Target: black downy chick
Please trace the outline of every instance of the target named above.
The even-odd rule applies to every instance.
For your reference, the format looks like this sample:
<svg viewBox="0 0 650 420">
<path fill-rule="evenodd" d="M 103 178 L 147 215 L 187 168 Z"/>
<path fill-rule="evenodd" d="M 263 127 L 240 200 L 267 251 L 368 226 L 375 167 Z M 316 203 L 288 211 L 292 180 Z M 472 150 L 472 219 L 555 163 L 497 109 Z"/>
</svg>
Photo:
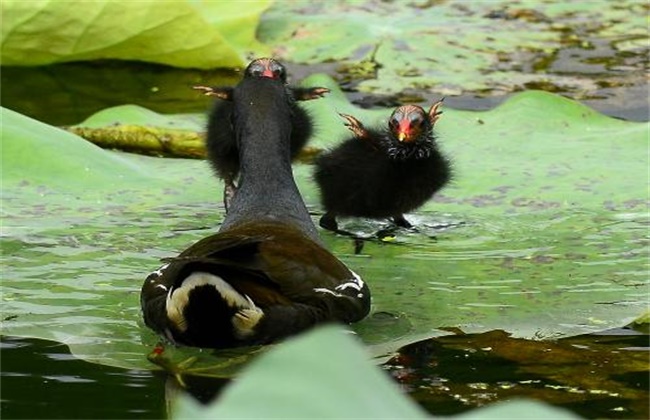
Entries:
<svg viewBox="0 0 650 420">
<path fill-rule="evenodd" d="M 224 181 L 224 205 L 227 211 L 237 188 L 235 183 L 239 173 L 240 165 L 235 135 L 232 125 L 233 99 L 233 87 L 217 87 L 195 86 L 195 89 L 203 91 L 205 95 L 212 96 L 223 100 L 215 102 L 208 119 L 206 146 L 209 160 L 216 175 Z M 313 133 L 313 121 L 308 112 L 299 106 L 295 101 L 304 101 L 320 98 L 330 90 L 323 87 L 301 88 L 287 85 L 287 77 L 286 68 L 276 60 L 269 58 L 260 58 L 251 62 L 244 71 L 244 78 L 270 78 L 282 82 L 285 86 L 290 99 L 291 119 L 292 128 L 291 139 L 291 159 L 295 158 L 299 153 Z"/>
<path fill-rule="evenodd" d="M 441 100 L 433 105 L 428 112 L 416 105 L 403 105 L 394 110 L 389 119 L 387 129 L 367 129 L 352 115 L 340 114 L 346 121 L 345 125 L 351 130 L 354 136 L 345 140 L 336 148 L 319 156 L 315 162 L 315 179 L 320 188 L 321 202 L 326 212 L 320 219 L 321 228 L 338 231 L 337 216 L 365 217 L 374 219 L 391 218 L 397 226 L 412 227 L 403 214 L 420 207 L 450 181 L 452 174 L 450 162 L 438 149 L 433 128 L 440 115 Z"/>
</svg>

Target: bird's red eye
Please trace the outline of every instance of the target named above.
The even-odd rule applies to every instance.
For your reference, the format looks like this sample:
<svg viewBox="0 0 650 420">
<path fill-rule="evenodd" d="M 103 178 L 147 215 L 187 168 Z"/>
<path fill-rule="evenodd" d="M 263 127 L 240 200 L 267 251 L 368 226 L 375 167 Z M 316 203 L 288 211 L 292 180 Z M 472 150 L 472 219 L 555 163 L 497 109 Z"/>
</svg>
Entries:
<svg viewBox="0 0 650 420">
<path fill-rule="evenodd" d="M 252 63 L 251 63 L 247 69 L 246 72 L 248 75 L 256 77 L 260 77 L 262 76 L 265 69 L 265 67 L 260 63 L 256 61 Z"/>
<path fill-rule="evenodd" d="M 272 75 L 271 77 L 275 79 L 280 80 L 283 82 L 286 82 L 286 72 L 284 66 L 282 66 L 279 62 L 275 61 L 271 61 L 268 66 L 268 71 L 269 69 Z"/>
<path fill-rule="evenodd" d="M 424 122 L 424 117 L 418 113 L 419 114 L 410 114 L 409 117 L 409 121 L 411 122 L 412 126 L 417 127 L 421 126 Z"/>
</svg>

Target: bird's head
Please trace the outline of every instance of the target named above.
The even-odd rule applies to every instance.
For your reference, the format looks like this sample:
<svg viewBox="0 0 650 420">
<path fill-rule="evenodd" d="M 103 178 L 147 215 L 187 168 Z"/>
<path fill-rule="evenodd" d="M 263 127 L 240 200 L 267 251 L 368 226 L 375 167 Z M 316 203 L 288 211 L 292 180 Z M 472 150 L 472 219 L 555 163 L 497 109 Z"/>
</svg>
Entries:
<svg viewBox="0 0 650 420">
<path fill-rule="evenodd" d="M 247 67 L 244 73 L 245 77 L 269 78 L 281 81 L 282 83 L 286 83 L 287 76 L 285 67 L 280 63 L 274 59 L 270 58 L 259 58 L 252 61 Z"/>
<path fill-rule="evenodd" d="M 400 143 L 410 143 L 415 141 L 420 137 L 422 133 L 426 131 L 428 122 L 427 115 L 423 109 L 416 105 L 404 105 L 395 109 L 391 115 L 388 123 L 390 132 Z"/>
</svg>

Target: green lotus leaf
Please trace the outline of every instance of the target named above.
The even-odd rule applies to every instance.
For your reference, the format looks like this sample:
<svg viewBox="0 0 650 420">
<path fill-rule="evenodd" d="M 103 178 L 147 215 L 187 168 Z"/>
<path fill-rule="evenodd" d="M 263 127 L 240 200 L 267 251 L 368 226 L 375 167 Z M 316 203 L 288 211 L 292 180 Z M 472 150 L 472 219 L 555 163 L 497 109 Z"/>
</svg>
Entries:
<svg viewBox="0 0 650 420">
<path fill-rule="evenodd" d="M 530 82 L 549 82 L 561 89 L 594 92 L 598 86 L 566 70 L 546 73 L 558 51 L 568 46 L 594 49 L 585 39 L 608 45 L 612 42 L 613 51 L 596 55 L 609 63 L 624 63 L 624 56 L 614 57 L 618 51 L 635 51 L 640 57 L 647 53 L 648 37 L 645 6 L 635 1 L 613 2 L 544 2 L 528 0 L 515 3 L 508 1 L 454 2 L 433 1 L 423 2 L 378 2 L 354 0 L 332 3 L 278 2 L 264 14 L 258 33 L 261 40 L 276 47 L 281 57 L 288 61 L 308 64 L 335 63 L 343 81 L 352 83 L 358 91 L 385 94 L 396 94 L 408 89 L 415 93 L 433 90 L 451 95 L 467 91 L 504 93 L 522 89 Z"/>
<path fill-rule="evenodd" d="M 406 343 L 446 333 L 447 328 L 458 328 L 469 333 L 501 329 L 522 338 L 551 338 L 580 334 L 626 325 L 643 313 L 648 302 L 647 249 L 648 198 L 646 185 L 648 124 L 626 122 L 603 116 L 578 103 L 554 94 L 532 91 L 520 93 L 492 111 L 471 112 L 446 109 L 438 125 L 439 144 L 454 161 L 455 183 L 408 217 L 418 228 L 378 240 L 374 234 L 388 225 L 382 221 L 343 219 L 341 225 L 364 239 L 363 251 L 355 255 L 352 240 L 325 232 L 321 233 L 328 246 L 370 284 L 373 297 L 372 315 L 352 327 L 374 356 L 381 356 Z M 158 267 L 160 258 L 172 256 L 217 229 L 223 218 L 221 183 L 214 179 L 205 161 L 154 158 L 102 150 L 73 135 L 3 109 L 2 140 L 3 216 L 2 263 L 7 269 L 2 281 L 3 334 L 51 339 L 68 344 L 75 355 L 91 361 L 130 368 L 152 367 L 145 357 L 158 340 L 141 322 L 138 292 L 145 275 Z M 353 113 L 367 125 L 384 124 L 391 109 L 363 110 L 351 105 L 329 76 L 315 75 L 303 83 L 331 87 L 332 93 L 325 98 L 303 104 L 315 117 L 317 132 L 312 145 L 322 149 L 334 146 L 347 132 L 337 112 Z M 229 375 L 250 357 L 250 350 L 214 352 L 168 347 L 165 354 L 171 365 L 187 366 L 191 373 L 220 376 Z M 102 111 L 88 120 L 87 125 L 144 124 L 201 129 L 204 116 L 164 116 L 130 105 Z M 310 165 L 298 164 L 293 168 L 300 188 L 316 220 L 321 211 Z M 180 363 L 190 358 L 197 358 L 193 365 Z"/>
<path fill-rule="evenodd" d="M 260 55 L 269 51 L 254 38 L 254 30 L 261 14 L 270 5 L 268 0 L 248 1 L 245 8 L 236 8 L 228 2 L 213 2 L 209 3 L 176 1 L 172 2 L 143 2 L 109 1 L 87 2 L 13 1 L 3 1 L 0 10 L 3 16 L 1 43 L 1 57 L 3 65 L 31 66 L 74 61 L 106 59 L 135 60 L 187 68 L 241 67 L 245 64 L 243 56 L 251 50 Z"/>
</svg>

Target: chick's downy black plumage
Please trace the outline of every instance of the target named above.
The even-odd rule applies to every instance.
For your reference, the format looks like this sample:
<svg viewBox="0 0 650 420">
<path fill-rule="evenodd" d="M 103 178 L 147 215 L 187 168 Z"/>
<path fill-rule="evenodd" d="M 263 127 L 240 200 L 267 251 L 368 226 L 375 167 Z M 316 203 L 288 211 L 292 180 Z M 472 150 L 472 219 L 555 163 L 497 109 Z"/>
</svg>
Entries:
<svg viewBox="0 0 650 420">
<path fill-rule="evenodd" d="M 221 348 L 268 343 L 300 332 L 318 323 L 331 322 L 349 323 L 359 321 L 368 314 L 370 307 L 370 292 L 366 283 L 325 248 L 311 219 L 293 178 L 290 159 L 291 113 L 292 101 L 280 79 L 251 77 L 243 79 L 232 92 L 233 115 L 232 119 L 241 170 L 238 189 L 219 232 L 200 240 L 148 276 L 142 287 L 141 304 L 146 325 L 174 343 L 191 346 Z"/>
<path fill-rule="evenodd" d="M 346 121 L 346 126 L 353 132 L 353 136 L 345 140 L 337 147 L 321 155 L 316 159 L 314 177 L 320 189 L 321 202 L 326 212 L 319 222 L 323 228 L 337 231 L 338 227 L 336 217 L 341 216 L 363 217 L 377 219 L 391 217 L 397 226 L 410 227 L 410 223 L 404 218 L 404 214 L 421 206 L 450 181 L 452 174 L 450 162 L 437 147 L 433 127 L 441 113 L 440 108 L 443 101 L 439 101 L 427 112 L 417 105 L 403 105 L 394 110 L 389 119 L 387 129 L 367 129 L 353 116 L 340 114 Z"/>
<path fill-rule="evenodd" d="M 203 91 L 207 95 L 216 97 L 222 100 L 216 101 L 209 115 L 207 128 L 206 145 L 209 160 L 216 175 L 224 181 L 224 203 L 227 208 L 236 190 L 236 180 L 238 176 L 240 163 L 232 123 L 233 101 L 232 103 L 233 87 L 215 87 L 195 86 L 195 89 Z M 296 102 L 320 98 L 330 90 L 322 87 L 305 88 L 295 87 L 287 85 L 287 75 L 285 67 L 276 60 L 269 58 L 261 58 L 252 61 L 244 71 L 244 78 L 268 78 L 277 80 L 284 84 L 290 99 L 291 121 L 292 128 L 291 139 L 291 155 L 292 159 L 296 157 L 307 142 L 313 133 L 313 120 L 307 111 L 299 106 Z"/>
</svg>

